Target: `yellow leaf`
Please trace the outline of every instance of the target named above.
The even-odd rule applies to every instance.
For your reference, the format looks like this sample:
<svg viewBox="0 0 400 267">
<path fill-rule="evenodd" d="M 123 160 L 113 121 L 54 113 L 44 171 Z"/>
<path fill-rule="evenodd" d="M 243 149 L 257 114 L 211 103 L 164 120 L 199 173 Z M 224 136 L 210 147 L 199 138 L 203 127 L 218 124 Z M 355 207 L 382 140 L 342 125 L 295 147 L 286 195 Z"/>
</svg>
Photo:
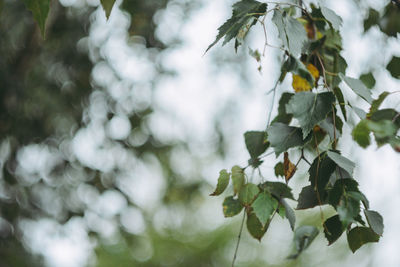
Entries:
<svg viewBox="0 0 400 267">
<path fill-rule="evenodd" d="M 293 87 L 295 92 L 310 91 L 311 89 L 311 87 L 307 80 L 298 75 L 293 74 L 295 75 L 293 75 L 292 87 Z M 314 78 L 316 81 L 319 77 L 319 72 L 318 70 L 313 64 L 309 63 L 306 67 Z"/>
</svg>

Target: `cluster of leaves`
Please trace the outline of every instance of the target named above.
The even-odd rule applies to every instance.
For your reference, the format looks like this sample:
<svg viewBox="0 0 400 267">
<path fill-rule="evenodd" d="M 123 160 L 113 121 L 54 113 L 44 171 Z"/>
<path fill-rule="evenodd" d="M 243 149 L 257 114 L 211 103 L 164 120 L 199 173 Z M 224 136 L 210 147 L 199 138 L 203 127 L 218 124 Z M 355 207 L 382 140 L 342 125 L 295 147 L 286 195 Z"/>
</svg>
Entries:
<svg viewBox="0 0 400 267">
<path fill-rule="evenodd" d="M 305 225 L 295 228 L 296 220 L 294 211 L 284 199 L 295 200 L 288 183 L 296 171 L 298 163 L 303 160 L 310 165 L 308 170 L 309 184 L 302 189 L 297 200 L 297 210 L 307 209 L 328 204 L 336 210 L 336 214 L 324 221 L 322 227 L 329 245 L 333 243 L 346 231 L 349 248 L 354 252 L 367 242 L 377 242 L 383 233 L 383 220 L 379 213 L 370 209 L 368 199 L 359 189 L 357 181 L 353 178 L 354 162 L 343 156 L 337 148 L 339 143 L 343 124 L 347 122 L 347 111 L 355 112 L 361 119 L 352 132 L 353 139 L 363 148 L 371 144 L 370 137 L 372 132 L 378 146 L 389 144 L 400 153 L 400 140 L 397 134 L 400 127 L 400 113 L 394 109 L 380 109 L 381 104 L 391 93 L 383 92 L 377 99 L 373 99 L 371 89 L 376 83 L 371 72 L 357 79 L 345 75 L 347 66 L 346 60 L 341 56 L 342 44 L 340 31 L 342 20 L 334 11 L 323 6 L 312 5 L 306 8 L 295 4 L 274 3 L 273 7 L 254 0 L 241 0 L 233 5 L 233 15 L 220 28 L 216 40 L 206 49 L 208 50 L 224 37 L 223 45 L 235 38 L 235 50 L 242 43 L 251 26 L 259 22 L 265 28 L 264 20 L 269 12 L 273 12 L 271 23 L 275 25 L 278 31 L 284 58 L 281 68 L 281 73 L 277 85 L 283 82 L 290 73 L 292 77 L 292 88 L 288 91 L 281 93 L 278 109 L 278 114 L 267 126 L 265 131 L 251 131 L 244 134 L 245 143 L 250 156 L 248 167 L 234 166 L 229 174 L 227 170 L 220 171 L 217 188 L 211 195 L 216 196 L 224 192 L 231 179 L 233 186 L 233 195 L 226 197 L 223 203 L 223 210 L 225 217 L 231 217 L 238 214 L 244 209 L 247 216 L 247 229 L 254 238 L 261 240 L 275 214 L 287 218 L 294 233 L 296 252 L 288 258 L 296 258 L 303 250 L 309 246 L 319 231 L 313 226 Z M 285 178 L 286 183 L 267 181 L 260 175 L 261 182 L 257 184 L 248 181 L 245 171 L 247 167 L 259 168 L 269 149 L 273 151 L 278 158 L 284 152 L 284 161 L 276 163 L 275 174 Z M 342 91 L 349 89 L 370 105 L 370 110 L 366 112 L 356 107 L 344 98 Z M 388 69 L 394 77 L 400 77 L 400 59 L 393 58 Z M 296 150 L 302 154 L 295 165 L 289 159 L 289 154 Z M 260 52 L 250 49 L 250 54 L 260 60 Z M 306 159 L 305 153 L 314 157 L 312 163 Z"/>
</svg>

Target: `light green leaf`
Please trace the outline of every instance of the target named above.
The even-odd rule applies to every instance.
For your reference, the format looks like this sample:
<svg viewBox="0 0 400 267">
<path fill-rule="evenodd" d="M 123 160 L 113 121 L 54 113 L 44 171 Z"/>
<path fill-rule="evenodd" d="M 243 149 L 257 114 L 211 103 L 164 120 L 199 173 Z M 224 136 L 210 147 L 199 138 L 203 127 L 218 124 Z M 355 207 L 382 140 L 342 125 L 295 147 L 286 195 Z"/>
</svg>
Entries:
<svg viewBox="0 0 400 267">
<path fill-rule="evenodd" d="M 290 259 L 296 259 L 304 250 L 308 248 L 318 234 L 319 232 L 317 228 L 313 226 L 300 226 L 295 230 L 294 237 L 294 241 L 296 249 L 296 253 L 287 257 Z"/>
<path fill-rule="evenodd" d="M 335 30 L 339 30 L 341 25 L 342 25 L 342 19 L 332 10 L 326 7 L 322 6 L 321 7 L 321 11 L 323 15 L 329 22 Z"/>
<path fill-rule="evenodd" d="M 341 222 L 342 222 L 343 226 L 347 227 L 350 223 L 354 221 L 355 218 L 359 215 L 360 211 L 360 204 L 359 200 L 357 200 L 347 195 L 344 195 L 341 199 L 338 206 L 337 207 L 337 211 Z"/>
<path fill-rule="evenodd" d="M 253 201 L 252 207 L 254 211 L 255 214 L 262 224 L 265 225 L 268 221 L 274 210 L 277 209 L 278 203 L 278 201 L 266 192 L 261 192 L 258 196 L 254 202 Z"/>
<path fill-rule="evenodd" d="M 230 174 L 224 169 L 220 171 L 218 181 L 217 186 L 215 190 L 210 196 L 217 196 L 224 192 L 227 187 L 229 183 L 230 175 Z"/>
<path fill-rule="evenodd" d="M 276 155 L 278 155 L 292 147 L 302 146 L 309 140 L 303 140 L 302 133 L 301 129 L 296 127 L 289 126 L 285 124 L 281 123 L 275 123 L 268 127 L 267 131 L 268 135 L 268 140 L 275 151 Z"/>
<path fill-rule="evenodd" d="M 287 202 L 283 199 L 281 199 L 280 203 L 284 206 L 285 210 L 285 215 L 289 222 L 291 227 L 292 231 L 294 231 L 296 220 L 295 212 L 294 211 Z"/>
<path fill-rule="evenodd" d="M 261 239 L 264 235 L 267 230 L 269 225 L 263 226 L 255 214 L 256 213 L 250 213 L 250 215 L 248 215 L 246 224 L 249 232 L 254 238 L 260 241 L 261 241 Z"/>
<path fill-rule="evenodd" d="M 105 12 L 106 16 L 107 20 L 108 19 L 111 13 L 113 7 L 116 1 L 117 0 L 100 0 L 102 6 Z"/>
<path fill-rule="evenodd" d="M 248 151 L 251 157 L 251 158 L 255 159 L 263 153 L 268 148 L 269 144 L 266 140 L 266 132 L 262 131 L 249 131 L 244 134 L 245 142 Z"/>
<path fill-rule="evenodd" d="M 232 174 L 232 180 L 234 192 L 234 196 L 235 195 L 239 192 L 243 185 L 245 181 L 244 178 L 244 172 L 242 168 L 236 165 L 234 166 L 233 166 L 231 170 Z"/>
<path fill-rule="evenodd" d="M 233 5 L 232 17 L 226 21 L 223 25 L 218 28 L 218 34 L 214 42 L 207 48 L 206 52 L 218 42 L 221 38 L 225 37 L 222 45 L 224 45 L 234 38 L 239 38 L 239 41 L 235 45 L 236 48 L 247 33 L 251 26 L 252 26 L 257 22 L 256 18 L 260 17 L 260 14 L 265 12 L 267 7 L 267 3 L 263 3 L 253 0 L 243 0 L 238 2 Z"/>
<path fill-rule="evenodd" d="M 394 78 L 399 79 L 400 77 L 400 57 L 393 56 L 391 60 L 388 64 L 386 68 Z"/>
<path fill-rule="evenodd" d="M 353 253 L 357 250 L 363 245 L 370 242 L 378 242 L 379 240 L 379 235 L 373 232 L 370 228 L 364 227 L 356 227 L 352 229 L 351 229 L 349 233 L 347 234 L 347 238 L 349 246 Z"/>
<path fill-rule="evenodd" d="M 342 156 L 336 152 L 332 151 L 328 151 L 327 154 L 329 158 L 333 160 L 336 164 L 345 170 L 351 175 L 352 175 L 355 167 L 355 163 L 348 159 Z"/>
<path fill-rule="evenodd" d="M 288 49 L 289 53 L 296 57 L 297 57 L 301 54 L 304 43 L 308 40 L 307 35 L 305 30 L 301 23 L 285 12 L 280 11 L 282 10 L 276 9 L 274 13 L 272 21 L 276 26 L 278 28 L 279 36 L 283 43 L 284 47 Z"/>
<path fill-rule="evenodd" d="M 232 217 L 240 213 L 243 208 L 243 207 L 238 199 L 234 199 L 233 195 L 228 197 L 226 197 L 223 203 L 223 212 L 225 217 Z"/>
<path fill-rule="evenodd" d="M 302 129 L 303 134 L 303 138 L 306 138 L 310 132 L 311 132 L 315 125 L 324 120 L 329 112 L 332 111 L 332 105 L 335 101 L 334 95 L 330 92 L 315 94 L 311 92 L 301 92 L 294 95 L 286 106 L 287 113 L 292 113 L 293 115 L 298 121 Z"/>
<path fill-rule="evenodd" d="M 368 223 L 373 231 L 377 234 L 381 236 L 383 235 L 383 231 L 384 227 L 383 220 L 382 216 L 377 212 L 372 210 L 364 210 L 365 215 L 368 222 Z"/>
<path fill-rule="evenodd" d="M 373 100 L 371 96 L 371 92 L 370 91 L 360 80 L 345 76 L 341 73 L 339 73 L 339 77 L 358 95 L 369 103 L 371 104 Z"/>
<path fill-rule="evenodd" d="M 367 117 L 371 117 L 372 114 L 377 111 L 382 103 L 390 93 L 388 92 L 382 92 L 377 99 L 372 102 L 369 112 L 367 115 Z"/>
<path fill-rule="evenodd" d="M 32 12 L 33 16 L 37 23 L 40 29 L 43 38 L 45 38 L 45 26 L 49 11 L 50 7 L 50 0 L 23 0 L 24 3 L 27 9 L 28 9 Z"/>
<path fill-rule="evenodd" d="M 243 185 L 239 193 L 239 199 L 242 204 L 242 205 L 247 206 L 251 205 L 254 200 L 260 191 L 257 185 L 250 183 Z"/>
<path fill-rule="evenodd" d="M 362 109 L 355 106 L 351 106 L 353 110 L 360 119 L 365 119 L 367 115 L 367 113 L 363 110 Z"/>
</svg>

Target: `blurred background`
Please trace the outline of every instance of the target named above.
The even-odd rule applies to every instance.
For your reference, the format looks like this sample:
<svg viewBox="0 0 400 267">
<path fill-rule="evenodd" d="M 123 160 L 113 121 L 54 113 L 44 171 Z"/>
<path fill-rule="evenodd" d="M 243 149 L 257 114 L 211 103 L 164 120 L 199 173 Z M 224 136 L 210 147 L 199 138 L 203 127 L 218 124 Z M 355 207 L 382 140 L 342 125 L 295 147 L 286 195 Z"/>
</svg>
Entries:
<svg viewBox="0 0 400 267">
<path fill-rule="evenodd" d="M 0 18 L 0 267 L 35 266 L 76 267 L 89 266 L 230 266 L 240 225 L 240 218 L 223 219 L 221 197 L 209 197 L 217 180 L 219 170 L 238 164 L 245 167 L 248 158 L 243 139 L 245 130 L 264 130 L 273 95 L 267 93 L 273 86 L 279 74 L 280 50 L 268 48 L 261 64 L 248 55 L 249 48 L 262 50 L 264 41 L 261 27 L 254 27 L 247 42 L 235 54 L 233 45 L 217 46 L 203 56 L 205 49 L 214 39 L 218 28 L 231 14 L 232 0 L 133 0 L 117 1 L 108 22 L 98 0 L 53 0 L 47 24 L 46 41 L 42 40 L 38 27 L 21 1 L 2 0 Z M 379 211 L 385 219 L 385 233 L 379 244 L 366 245 L 353 255 L 348 248 L 345 236 L 329 248 L 322 233 L 299 260 L 285 260 L 293 249 L 292 234 L 287 221 L 276 217 L 261 243 L 251 238 L 245 229 L 238 253 L 237 266 L 383 266 L 400 266 L 400 233 L 398 208 L 400 204 L 400 156 L 389 147 L 361 149 L 348 137 L 352 128 L 346 127 L 339 147 L 345 155 L 358 163 L 355 177 L 371 203 L 372 209 Z M 381 92 L 398 90 L 400 82 L 390 76 L 385 67 L 394 54 L 400 57 L 400 11 L 388 1 L 339 1 L 317 1 L 335 10 L 344 20 L 342 28 L 344 55 L 349 64 L 348 75 L 353 77 L 372 72 L 376 81 L 373 93 L 375 97 Z M 307 223 L 321 226 L 319 208 L 296 212 L 298 225 Z M 292 180 L 295 197 L 306 182 L 306 166 L 302 166 Z M 277 161 L 272 155 L 265 159 L 262 169 L 268 180 L 275 180 L 273 169 Z M 278 45 L 276 28 L 268 23 L 269 43 Z M 385 101 L 384 105 L 400 109 L 398 94 Z M 280 93 L 291 90 L 291 76 L 278 89 Z M 371 14 L 375 16 L 367 28 L 364 21 Z M 353 115 L 349 121 L 351 127 L 357 120 Z M 359 100 L 349 91 L 347 98 Z M 329 208 L 323 207 L 323 213 L 333 213 Z M 368 109 L 360 100 L 357 106 Z"/>
</svg>

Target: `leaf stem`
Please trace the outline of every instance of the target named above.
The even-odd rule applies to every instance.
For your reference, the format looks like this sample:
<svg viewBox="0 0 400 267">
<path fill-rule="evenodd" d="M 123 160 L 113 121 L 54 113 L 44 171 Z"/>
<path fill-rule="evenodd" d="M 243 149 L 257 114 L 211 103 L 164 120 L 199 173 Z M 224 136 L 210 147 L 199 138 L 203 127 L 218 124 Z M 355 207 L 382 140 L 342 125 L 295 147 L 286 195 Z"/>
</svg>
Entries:
<svg viewBox="0 0 400 267">
<path fill-rule="evenodd" d="M 234 267 L 235 262 L 237 257 L 238 250 L 241 238 L 241 237 L 243 230 L 244 223 L 246 214 L 245 210 L 244 210 L 242 219 L 240 228 L 239 232 L 236 246 L 232 262 L 232 265 L 230 266 Z"/>
</svg>

